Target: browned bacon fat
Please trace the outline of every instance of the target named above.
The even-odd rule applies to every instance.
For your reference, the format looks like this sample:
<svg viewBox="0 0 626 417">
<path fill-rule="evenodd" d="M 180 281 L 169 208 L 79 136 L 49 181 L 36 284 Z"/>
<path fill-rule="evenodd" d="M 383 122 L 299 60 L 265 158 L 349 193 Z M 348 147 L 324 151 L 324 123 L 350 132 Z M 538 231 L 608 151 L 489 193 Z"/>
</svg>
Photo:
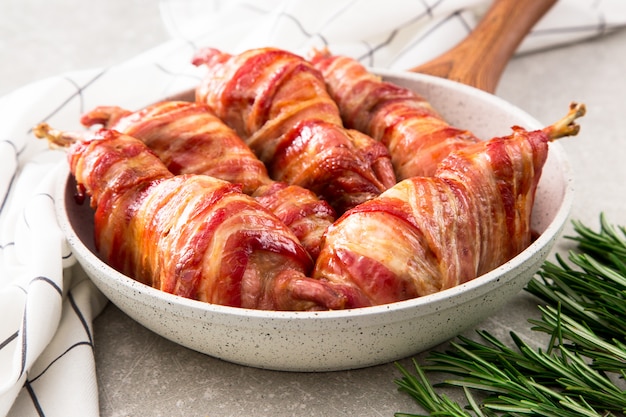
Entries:
<svg viewBox="0 0 626 417">
<path fill-rule="evenodd" d="M 434 176 L 409 178 L 400 182 L 377 198 L 362 204 L 343 215 L 327 232 L 324 245 L 316 263 L 313 277 L 353 287 L 350 306 L 357 307 L 389 303 L 434 293 L 470 280 L 499 266 L 525 249 L 531 242 L 530 219 L 535 193 L 548 152 L 548 142 L 562 136 L 576 134 L 579 127 L 572 122 L 584 113 L 584 106 L 574 106 L 563 120 L 543 130 L 530 132 L 516 126 L 512 135 L 470 145 L 452 153 L 441 162 Z"/>
<path fill-rule="evenodd" d="M 346 127 L 357 129 L 382 142 L 389 150 L 396 176 L 400 180 L 416 176 L 430 176 L 434 174 L 438 163 L 451 152 L 476 142 L 477 138 L 470 132 L 450 126 L 436 110 L 422 97 L 410 90 L 385 81 L 370 72 L 356 60 L 345 56 L 333 56 L 327 51 L 315 51 L 310 61 L 322 73 L 327 84 L 329 93 L 338 105 Z"/>
<path fill-rule="evenodd" d="M 324 198 L 340 213 L 378 195 L 396 182 L 387 149 L 378 142 L 360 132 L 343 128 L 339 112 L 336 105 L 328 93 L 322 76 L 312 65 L 301 57 L 280 49 L 266 48 L 250 50 L 238 55 L 231 55 L 208 47 L 198 52 L 193 63 L 207 67 L 207 73 L 196 92 L 197 101 L 208 104 L 218 116 L 236 131 L 259 158 L 266 164 L 271 177 L 276 180 L 306 187 Z"/>
<path fill-rule="evenodd" d="M 51 143 L 68 147 L 68 161 L 79 188 L 91 197 L 91 204 L 95 209 L 94 223 L 96 245 L 103 259 L 113 267 L 141 282 L 170 293 L 215 304 L 258 309 L 285 310 L 314 310 L 344 307 L 344 298 L 323 281 L 306 278 L 313 263 L 293 233 L 274 215 L 249 196 L 241 192 L 241 186 L 204 175 L 173 175 L 153 152 L 140 140 L 113 130 L 103 129 L 97 132 L 74 133 L 57 131 L 44 124 L 35 128 L 36 136 L 47 138 Z"/>
<path fill-rule="evenodd" d="M 84 114 L 80 121 L 86 126 L 101 125 L 106 128 L 116 130 L 141 140 L 155 152 L 173 174 L 204 174 L 236 184 L 241 184 L 244 193 L 251 195 L 272 212 L 291 229 L 312 257 L 316 258 L 319 252 L 322 235 L 335 219 L 335 213 L 328 203 L 309 190 L 299 186 L 276 182 L 270 178 L 264 165 L 252 152 L 235 131 L 222 122 L 205 104 L 182 101 L 163 101 L 134 112 L 113 106 L 100 106 Z"/>
</svg>

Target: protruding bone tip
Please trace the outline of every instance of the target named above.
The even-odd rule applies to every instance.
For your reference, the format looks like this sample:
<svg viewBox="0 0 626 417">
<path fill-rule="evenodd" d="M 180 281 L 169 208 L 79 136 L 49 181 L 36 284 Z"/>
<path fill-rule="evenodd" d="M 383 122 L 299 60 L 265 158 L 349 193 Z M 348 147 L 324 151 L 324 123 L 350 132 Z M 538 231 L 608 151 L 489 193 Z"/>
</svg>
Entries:
<svg viewBox="0 0 626 417">
<path fill-rule="evenodd" d="M 571 109 L 574 114 L 575 119 L 576 118 L 584 116 L 586 113 L 586 107 L 584 103 L 581 103 L 573 102 L 571 103 L 570 104 L 570 111 Z"/>
<path fill-rule="evenodd" d="M 37 138 L 42 139 L 47 139 L 51 128 L 50 127 L 47 123 L 43 122 L 37 125 L 32 129 L 33 133 Z"/>
<path fill-rule="evenodd" d="M 586 106 L 582 103 L 571 102 L 569 108 L 569 110 L 566 116 L 552 125 L 543 130 L 550 136 L 550 140 L 554 140 L 560 138 L 568 136 L 574 136 L 578 134 L 580 130 L 580 126 L 576 123 L 576 119 L 586 114 Z"/>
</svg>

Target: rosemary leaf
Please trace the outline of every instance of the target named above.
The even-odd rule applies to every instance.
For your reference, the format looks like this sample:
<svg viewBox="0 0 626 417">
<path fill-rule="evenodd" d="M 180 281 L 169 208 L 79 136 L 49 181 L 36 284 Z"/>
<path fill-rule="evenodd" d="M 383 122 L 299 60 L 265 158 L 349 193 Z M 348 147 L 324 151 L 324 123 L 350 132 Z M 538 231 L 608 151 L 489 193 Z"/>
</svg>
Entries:
<svg viewBox="0 0 626 417">
<path fill-rule="evenodd" d="M 403 378 L 395 381 L 401 391 L 405 391 L 415 399 L 421 406 L 430 411 L 430 416 L 463 417 L 472 417 L 467 413 L 456 403 L 444 395 L 437 395 L 424 372 L 415 360 L 413 360 L 416 376 L 412 375 L 403 367 L 396 362 L 396 366 L 403 375 Z M 395 413 L 395 417 L 426 417 L 429 415 L 399 413 Z"/>
</svg>

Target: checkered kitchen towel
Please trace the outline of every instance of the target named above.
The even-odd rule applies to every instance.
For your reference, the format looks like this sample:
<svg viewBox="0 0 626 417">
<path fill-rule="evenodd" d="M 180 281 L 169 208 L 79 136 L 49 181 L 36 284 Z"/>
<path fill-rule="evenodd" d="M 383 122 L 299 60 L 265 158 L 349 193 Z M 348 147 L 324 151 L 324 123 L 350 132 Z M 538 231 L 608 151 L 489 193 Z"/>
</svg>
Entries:
<svg viewBox="0 0 626 417">
<path fill-rule="evenodd" d="M 136 108 L 193 85 L 198 78 L 190 64 L 192 54 L 197 47 L 211 46 L 235 53 L 252 47 L 275 46 L 306 54 L 312 47 L 327 46 L 335 53 L 350 55 L 371 66 L 404 69 L 423 63 L 449 48 L 466 36 L 489 4 L 488 0 L 319 0 L 248 0 L 163 0 L 161 4 L 163 21 L 174 39 L 114 68 L 66 74 L 25 87 L 0 100 L 0 113 L 5 117 L 0 129 L 0 318 L 0 416 L 97 416 L 99 412 L 93 348 L 92 321 L 106 304 L 106 300 L 86 277 L 75 261 L 56 223 L 54 204 L 58 170 L 65 157 L 60 152 L 48 150 L 45 144 L 34 139 L 29 129 L 38 122 L 45 121 L 64 129 L 78 128 L 79 113 L 100 104 L 116 104 L 130 108 Z M 520 48 L 522 52 L 576 41 L 603 34 L 626 24 L 626 3 L 622 0 L 561 0 L 535 28 Z M 126 79 L 132 81 L 133 96 L 114 96 Z"/>
</svg>

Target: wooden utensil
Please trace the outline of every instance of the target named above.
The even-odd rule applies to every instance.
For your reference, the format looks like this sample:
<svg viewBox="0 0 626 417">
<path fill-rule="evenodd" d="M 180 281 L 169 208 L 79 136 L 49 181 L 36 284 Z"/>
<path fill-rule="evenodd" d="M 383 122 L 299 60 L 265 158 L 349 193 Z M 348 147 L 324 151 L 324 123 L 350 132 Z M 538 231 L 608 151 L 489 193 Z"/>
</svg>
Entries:
<svg viewBox="0 0 626 417">
<path fill-rule="evenodd" d="M 508 62 L 515 52 L 521 42 L 540 18 L 555 4 L 557 0 L 495 0 L 479 23 L 469 36 L 451 49 L 429 62 L 413 68 L 409 71 L 437 76 L 460 82 L 493 93 Z"/>
</svg>

